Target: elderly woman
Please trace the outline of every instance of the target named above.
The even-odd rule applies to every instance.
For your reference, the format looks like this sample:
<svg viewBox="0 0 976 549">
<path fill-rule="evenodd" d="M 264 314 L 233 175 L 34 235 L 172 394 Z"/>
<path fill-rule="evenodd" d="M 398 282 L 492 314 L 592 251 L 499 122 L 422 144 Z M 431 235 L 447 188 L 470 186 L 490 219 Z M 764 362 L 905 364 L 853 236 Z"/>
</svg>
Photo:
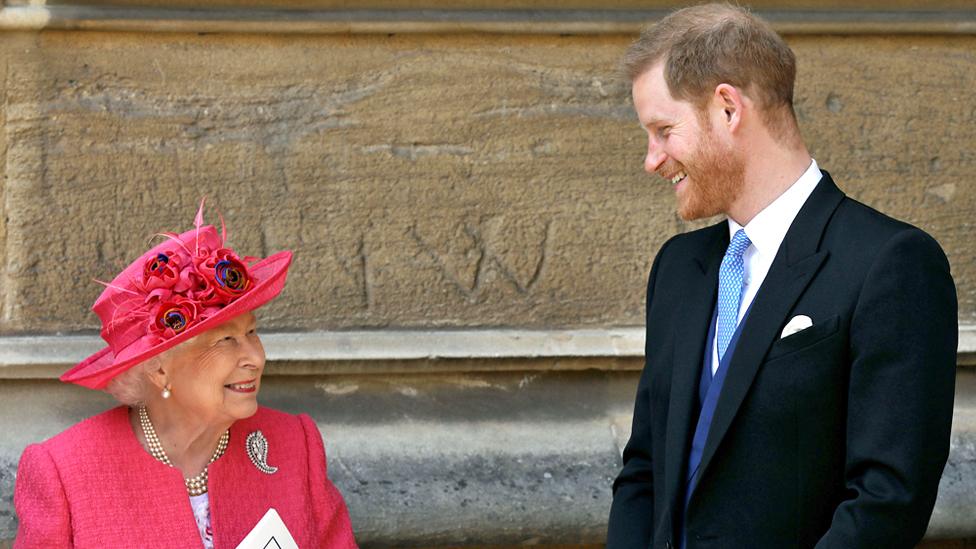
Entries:
<svg viewBox="0 0 976 549">
<path fill-rule="evenodd" d="M 202 225 L 202 203 L 194 229 L 179 235 L 165 234 L 166 240 L 142 256 L 109 283 L 93 307 L 103 323 L 101 334 L 108 346 L 65 373 L 60 379 L 94 389 L 106 389 L 124 405 L 85 420 L 44 442 L 27 447 L 19 464 L 14 503 L 20 520 L 15 547 L 204 547 L 231 548 L 236 547 L 272 507 L 300 547 L 355 547 L 345 502 L 327 477 L 323 442 L 315 424 L 306 414 L 295 416 L 258 406 L 257 399 L 266 358 L 252 312 L 281 292 L 292 257 L 288 250 L 252 263 L 224 246 L 226 232 Z"/>
</svg>

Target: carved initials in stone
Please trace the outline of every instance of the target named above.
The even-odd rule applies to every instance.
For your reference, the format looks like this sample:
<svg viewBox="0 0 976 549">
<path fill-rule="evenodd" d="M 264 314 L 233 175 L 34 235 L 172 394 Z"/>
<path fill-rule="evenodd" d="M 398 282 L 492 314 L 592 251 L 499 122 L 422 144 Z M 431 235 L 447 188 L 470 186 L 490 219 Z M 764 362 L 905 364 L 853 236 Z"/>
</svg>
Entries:
<svg viewBox="0 0 976 549">
<path fill-rule="evenodd" d="M 453 238 L 442 238 L 443 244 L 436 246 L 421 234 L 416 224 L 410 228 L 410 233 L 422 250 L 462 295 L 472 300 L 477 299 L 485 288 L 495 280 L 497 275 L 512 285 L 519 294 L 529 293 L 542 277 L 547 257 L 552 227 L 552 220 L 542 222 L 534 220 L 517 223 L 507 223 L 503 216 L 485 218 L 472 222 L 466 221 L 456 225 Z"/>
</svg>

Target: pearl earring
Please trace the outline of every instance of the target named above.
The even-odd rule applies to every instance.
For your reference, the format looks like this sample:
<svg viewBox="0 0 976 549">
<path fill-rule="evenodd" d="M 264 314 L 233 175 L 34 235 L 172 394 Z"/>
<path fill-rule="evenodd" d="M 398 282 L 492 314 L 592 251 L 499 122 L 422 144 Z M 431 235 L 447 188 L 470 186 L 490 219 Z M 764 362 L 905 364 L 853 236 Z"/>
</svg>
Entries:
<svg viewBox="0 0 976 549">
<path fill-rule="evenodd" d="M 163 390 L 162 389 L 161 395 L 163 399 L 167 399 L 170 398 L 171 394 L 171 390 L 169 385 L 166 385 Z"/>
</svg>

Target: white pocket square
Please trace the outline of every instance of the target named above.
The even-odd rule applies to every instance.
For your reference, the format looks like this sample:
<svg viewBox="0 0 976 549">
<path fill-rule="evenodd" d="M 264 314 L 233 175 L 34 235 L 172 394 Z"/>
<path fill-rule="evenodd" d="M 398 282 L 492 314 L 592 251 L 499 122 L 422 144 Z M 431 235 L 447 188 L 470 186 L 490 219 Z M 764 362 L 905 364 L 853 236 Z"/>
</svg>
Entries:
<svg viewBox="0 0 976 549">
<path fill-rule="evenodd" d="M 803 315 L 797 315 L 788 322 L 782 331 L 781 335 L 781 339 L 811 327 L 813 323 L 810 317 Z"/>
</svg>

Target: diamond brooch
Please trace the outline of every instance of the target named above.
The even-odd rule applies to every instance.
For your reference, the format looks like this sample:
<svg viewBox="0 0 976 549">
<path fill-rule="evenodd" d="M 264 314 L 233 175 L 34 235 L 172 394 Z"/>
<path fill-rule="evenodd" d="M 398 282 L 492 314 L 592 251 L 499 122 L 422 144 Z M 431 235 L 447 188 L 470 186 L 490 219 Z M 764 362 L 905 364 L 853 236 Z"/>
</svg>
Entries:
<svg viewBox="0 0 976 549">
<path fill-rule="evenodd" d="M 267 462 L 268 450 L 269 446 L 267 440 L 261 431 L 257 430 L 249 434 L 246 439 L 246 451 L 250 460 L 258 470 L 266 474 L 274 474 L 279 468 L 275 466 L 270 466 Z"/>
</svg>

